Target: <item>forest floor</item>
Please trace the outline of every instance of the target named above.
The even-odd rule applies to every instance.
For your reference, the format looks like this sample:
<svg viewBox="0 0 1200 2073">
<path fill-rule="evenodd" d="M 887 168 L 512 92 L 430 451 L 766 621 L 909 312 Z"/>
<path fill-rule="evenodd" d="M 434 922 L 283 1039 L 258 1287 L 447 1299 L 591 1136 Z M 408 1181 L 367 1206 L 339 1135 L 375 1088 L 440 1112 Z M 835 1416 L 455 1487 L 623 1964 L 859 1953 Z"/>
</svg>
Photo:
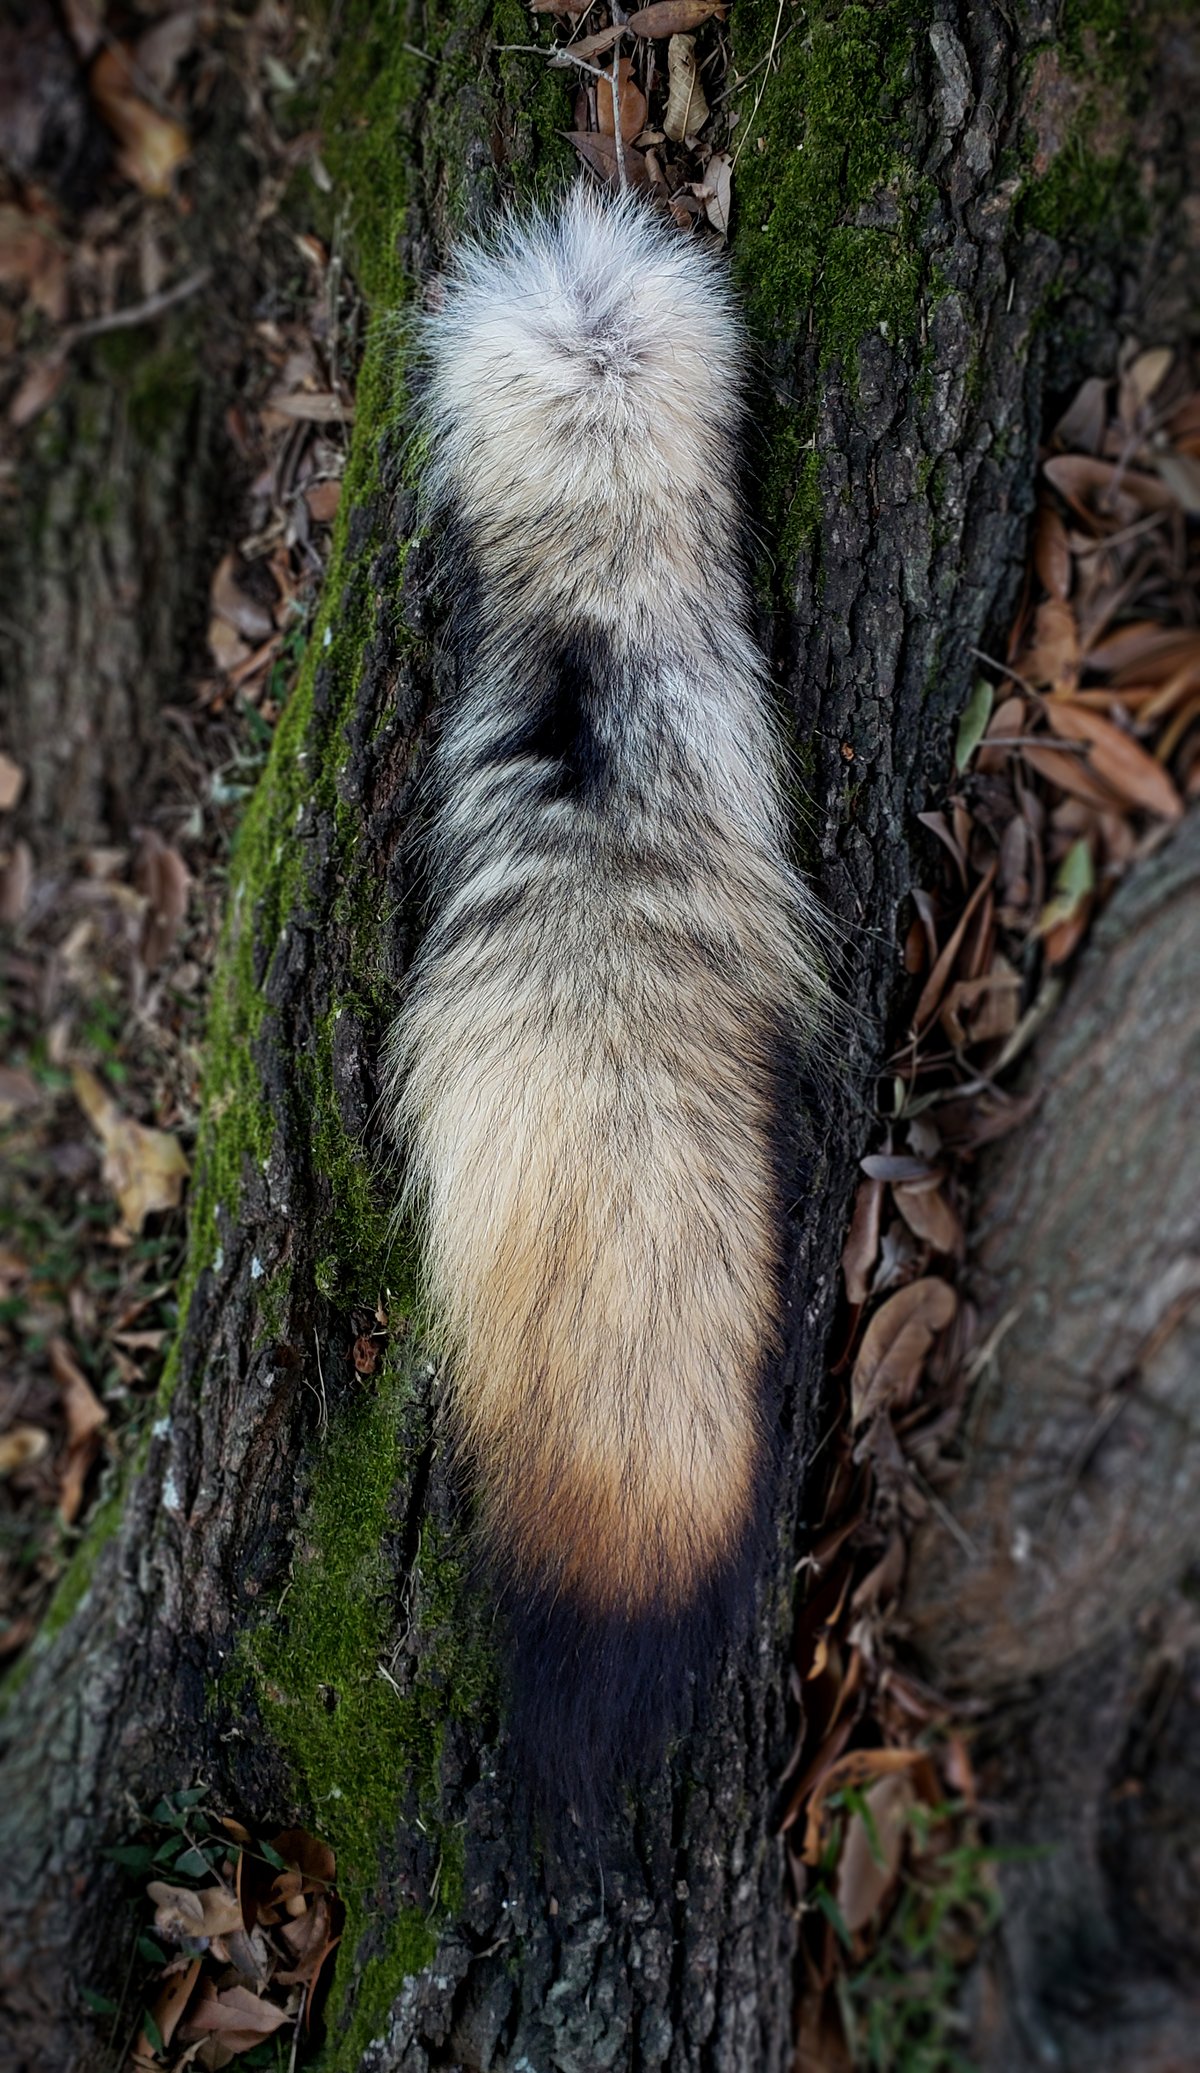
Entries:
<svg viewBox="0 0 1200 2073">
<path fill-rule="evenodd" d="M 321 63 L 319 47 L 269 0 L 224 29 L 219 63 L 203 7 L 94 17 L 82 3 L 44 17 L 18 90 L 0 89 L 0 491 L 12 506 L 16 448 L 52 408 L 78 345 L 153 317 L 180 292 L 163 274 L 163 220 L 186 204 L 188 160 L 204 149 L 208 106 L 236 70 L 259 174 L 251 261 L 261 272 L 260 313 L 247 331 L 237 392 L 228 394 L 229 524 L 204 570 L 209 626 L 189 680 L 162 709 L 159 779 L 112 841 L 40 855 L 11 829 L 26 775 L 0 743 L 0 1147 L 0 1661 L 13 1665 L 34 1639 L 70 1553 L 141 1443 L 177 1319 L 188 1171 L 201 1100 L 206 1005 L 237 824 L 309 634 L 325 567 L 351 416 L 360 313 L 343 252 L 282 209 L 297 164 L 327 194 L 319 138 L 293 119 Z M 1097 916 L 1121 877 L 1160 843 L 1200 789 L 1200 409 L 1194 369 L 1150 339 L 1130 342 L 1115 376 L 1089 379 L 1046 430 L 1025 590 L 1002 656 L 983 656 L 942 798 L 928 802 L 929 871 L 904 945 L 914 1004 L 878 1093 L 878 1138 L 867 1153 L 844 1259 L 845 1300 L 833 1371 L 842 1383 L 842 1420 L 829 1439 L 826 1517 L 804 1565 L 791 1677 L 798 1739 L 778 1794 L 804 1948 L 797 1998 L 798 2069 L 957 2064 L 953 1981 L 986 1934 L 996 1906 L 970 1716 L 913 1673 L 896 1610 L 914 1523 L 938 1507 L 966 1403 L 995 1346 L 979 1343 L 970 1279 L 971 1168 L 980 1147 L 1020 1127 L 1040 1097 L 1022 1064 Z M 132 1828 L 127 1865 L 141 1892 L 157 1870 L 145 1916 L 148 2020 L 134 2022 L 131 2065 L 285 2064 L 335 1933 L 334 1865 L 299 1831 L 254 1841 L 231 1809 L 205 1806 L 202 1781 L 180 1779 L 180 1792 Z M 572 143 L 597 177 L 657 192 L 685 232 L 723 243 L 737 195 L 734 103 L 752 118 L 755 83 L 731 73 L 721 8 L 709 0 L 658 0 L 622 23 L 595 1 L 585 12 L 534 13 L 529 42 L 575 81 Z M 57 183 L 39 170 L 63 121 L 64 68 L 77 83 L 73 180 Z M 304 294 L 283 293 L 279 241 L 304 257 Z"/>
</svg>

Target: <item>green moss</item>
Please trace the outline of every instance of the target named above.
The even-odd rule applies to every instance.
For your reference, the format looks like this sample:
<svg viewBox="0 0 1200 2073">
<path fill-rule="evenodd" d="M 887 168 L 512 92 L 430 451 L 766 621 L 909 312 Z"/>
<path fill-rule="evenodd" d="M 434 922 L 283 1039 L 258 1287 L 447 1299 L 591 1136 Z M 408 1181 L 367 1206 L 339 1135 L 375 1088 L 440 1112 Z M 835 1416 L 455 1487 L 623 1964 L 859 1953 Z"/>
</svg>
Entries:
<svg viewBox="0 0 1200 2073">
<path fill-rule="evenodd" d="M 801 413 L 776 404 L 770 408 L 766 433 L 768 458 L 762 488 L 762 509 L 772 541 L 777 543 L 778 570 L 785 589 L 789 587 L 798 558 L 818 531 L 821 515 L 821 458 Z"/>
<path fill-rule="evenodd" d="M 1143 232 L 1147 223 L 1147 207 L 1138 187 L 1137 171 L 1125 146 L 1112 153 L 1097 149 L 1092 134 L 1096 119 L 1093 108 L 1085 104 L 1074 124 L 1068 141 L 1042 177 L 1030 177 L 1020 197 L 1019 220 L 1022 227 L 1037 228 L 1063 243 L 1106 230 L 1112 243 L 1119 244 Z"/>
<path fill-rule="evenodd" d="M 1103 0 L 1065 0 L 1060 20 L 1060 38 L 1073 70 L 1105 82 L 1128 82 L 1132 76 L 1144 73 L 1149 45 L 1149 30 L 1154 16 L 1166 10 L 1154 0 Z"/>
<path fill-rule="evenodd" d="M 1153 0 L 1130 6 L 1120 0 L 1067 0 L 1060 23 L 1060 41 L 1033 54 L 1028 67 L 1027 126 L 1017 157 L 1024 181 L 1016 213 L 1019 227 L 1039 230 L 1062 242 L 1084 239 L 1117 248 L 1147 231 L 1148 211 L 1132 146 L 1133 122 L 1149 105 L 1155 25 L 1180 9 Z M 1049 112 L 1045 136 L 1039 136 L 1039 111 L 1043 95 Z M 1075 102 L 1063 136 L 1060 109 Z"/>
<path fill-rule="evenodd" d="M 124 392 L 131 434 L 143 446 L 152 449 L 165 434 L 176 427 L 191 409 L 199 381 L 195 347 L 181 342 L 163 344 L 159 331 L 139 326 L 98 336 L 91 348 L 95 364 L 104 382 Z"/>
<path fill-rule="evenodd" d="M 396 1514 L 396 1494 L 413 1474 L 413 1444 L 421 1413 L 414 1403 L 413 1366 L 392 1347 L 379 1378 L 336 1417 L 316 1471 L 290 1578 L 277 1615 L 244 1640 L 240 1668 L 250 1673 L 267 1723 L 295 1770 L 298 1791 L 338 1854 L 338 1885 L 347 1905 L 346 1966 L 339 1969 L 328 2026 L 337 2043 L 337 2064 L 354 2062 L 381 2027 L 401 1973 L 428 1963 L 436 1946 L 438 1924 L 461 1903 L 464 1853 L 461 1834 L 441 1820 L 440 1764 L 448 1722 L 475 1719 L 494 1695 L 495 1671 L 481 1611 L 470 1598 L 462 1546 L 426 1517 L 408 1574 L 402 1631 L 407 1646 L 396 1651 L 395 1557 L 387 1552 L 404 1525 Z M 426 1838 L 432 1867 L 426 1909 L 402 1908 L 392 1919 L 381 1865 L 405 1809 Z"/>
<path fill-rule="evenodd" d="M 915 329 L 924 270 L 918 242 L 923 186 L 908 152 L 904 108 L 912 86 L 914 41 L 924 32 L 928 9 L 891 0 L 874 5 L 822 0 L 799 17 L 793 4 L 784 8 L 778 57 L 759 102 L 754 81 L 741 89 L 742 123 L 738 138 L 738 223 L 735 264 L 752 317 L 766 331 L 811 323 L 824 357 L 847 356 L 870 329 L 900 340 Z M 775 0 L 737 0 L 734 21 L 738 67 L 745 72 L 770 51 L 777 18 Z"/>
</svg>

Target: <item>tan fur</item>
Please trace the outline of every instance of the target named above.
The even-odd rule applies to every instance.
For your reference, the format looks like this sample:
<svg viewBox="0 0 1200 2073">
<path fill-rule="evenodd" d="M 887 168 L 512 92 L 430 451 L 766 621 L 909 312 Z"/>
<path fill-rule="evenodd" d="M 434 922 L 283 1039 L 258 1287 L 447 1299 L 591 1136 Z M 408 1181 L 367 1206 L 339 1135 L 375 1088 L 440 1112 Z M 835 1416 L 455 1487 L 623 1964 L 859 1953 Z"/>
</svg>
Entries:
<svg viewBox="0 0 1200 2073">
<path fill-rule="evenodd" d="M 615 211 L 576 196 L 557 223 L 514 233 L 498 256 L 471 252 L 434 334 L 431 414 L 436 491 L 453 512 L 481 599 L 459 642 L 466 694 L 441 744 L 434 851 L 443 904 L 414 972 L 393 1047 L 396 1117 L 423 1212 L 431 1298 L 450 1358 L 458 1428 L 478 1475 L 486 1537 L 520 1576 L 602 1614 L 638 1616 L 684 1606 L 742 1546 L 763 1461 L 762 1376 L 778 1333 L 781 1207 L 774 1174 L 778 1049 L 824 998 L 803 895 L 787 864 L 764 680 L 729 539 L 737 518 L 731 443 L 740 337 L 722 281 L 708 262 L 635 208 Z M 554 742 L 556 684 L 590 761 L 567 783 L 549 749 L 520 746 L 544 704 Z"/>
</svg>

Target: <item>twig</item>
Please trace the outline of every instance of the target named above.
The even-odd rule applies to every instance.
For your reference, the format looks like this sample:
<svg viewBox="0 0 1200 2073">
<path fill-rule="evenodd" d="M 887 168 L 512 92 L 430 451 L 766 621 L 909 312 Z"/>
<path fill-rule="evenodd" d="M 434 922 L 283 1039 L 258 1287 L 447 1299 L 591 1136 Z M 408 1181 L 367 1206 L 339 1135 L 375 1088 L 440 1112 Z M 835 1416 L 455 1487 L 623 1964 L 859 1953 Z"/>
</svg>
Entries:
<svg viewBox="0 0 1200 2073">
<path fill-rule="evenodd" d="M 90 320 L 85 320 L 65 328 L 58 341 L 60 349 L 65 352 L 82 340 L 146 323 L 198 292 L 211 278 L 212 268 L 206 265 L 173 286 L 148 297 L 143 301 Z"/>
<path fill-rule="evenodd" d="M 569 64 L 599 80 L 611 84 L 611 74 L 604 69 L 574 55 L 569 46 L 555 46 L 552 50 L 541 46 L 527 46 L 507 44 L 493 44 L 492 49 L 497 52 L 531 54 L 542 56 L 554 69 L 560 69 Z"/>
<path fill-rule="evenodd" d="M 795 33 L 801 23 L 795 22 L 778 38 L 778 43 L 744 73 L 740 74 L 712 98 L 709 105 L 714 108 L 732 94 L 741 90 L 764 66 L 768 65 L 791 35 Z"/>
<path fill-rule="evenodd" d="M 620 193 L 625 194 L 628 190 L 628 178 L 625 159 L 620 100 L 620 79 L 619 66 L 622 38 L 618 38 L 613 48 L 611 68 L 611 87 L 614 145 L 617 162 Z M 611 11 L 614 26 L 623 27 L 623 9 L 617 4 L 617 0 L 612 0 Z"/>
<path fill-rule="evenodd" d="M 759 88 L 750 117 L 734 155 L 730 170 L 732 174 L 736 167 L 747 138 L 751 133 L 763 95 L 767 81 L 765 76 Z M 779 32 L 782 19 L 784 0 L 778 0 L 777 12 L 766 62 L 768 77 L 771 64 L 779 47 Z"/>
<path fill-rule="evenodd" d="M 300 2000 L 295 2019 L 291 2049 L 289 2057 L 288 2073 L 295 2073 L 300 2035 L 301 2023 L 303 2018 L 308 1992 L 308 1982 L 303 1982 Z"/>
</svg>

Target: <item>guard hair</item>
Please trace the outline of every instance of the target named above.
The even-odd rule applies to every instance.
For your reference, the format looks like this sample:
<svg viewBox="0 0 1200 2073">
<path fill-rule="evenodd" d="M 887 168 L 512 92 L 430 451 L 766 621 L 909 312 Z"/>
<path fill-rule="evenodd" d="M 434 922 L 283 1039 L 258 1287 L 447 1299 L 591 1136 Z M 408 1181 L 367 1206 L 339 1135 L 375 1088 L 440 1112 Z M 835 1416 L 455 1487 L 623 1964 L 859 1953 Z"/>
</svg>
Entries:
<svg viewBox="0 0 1200 2073">
<path fill-rule="evenodd" d="M 466 245 L 424 330 L 428 495 L 444 526 L 458 682 L 434 752 L 428 857 L 435 898 L 389 1051 L 390 1108 L 422 1217 L 430 1297 L 450 1362 L 454 1428 L 478 1494 L 482 1550 L 508 1610 L 512 1729 L 542 1801 L 593 1806 L 661 1751 L 751 1600 L 755 1544 L 770 1468 L 768 1389 L 781 1329 L 781 1145 L 789 1061 L 828 1015 L 816 910 L 788 863 L 780 767 L 764 664 L 753 637 L 738 488 L 745 341 L 723 264 L 641 202 L 578 188 L 551 214 L 503 224 L 493 243 Z"/>
</svg>

